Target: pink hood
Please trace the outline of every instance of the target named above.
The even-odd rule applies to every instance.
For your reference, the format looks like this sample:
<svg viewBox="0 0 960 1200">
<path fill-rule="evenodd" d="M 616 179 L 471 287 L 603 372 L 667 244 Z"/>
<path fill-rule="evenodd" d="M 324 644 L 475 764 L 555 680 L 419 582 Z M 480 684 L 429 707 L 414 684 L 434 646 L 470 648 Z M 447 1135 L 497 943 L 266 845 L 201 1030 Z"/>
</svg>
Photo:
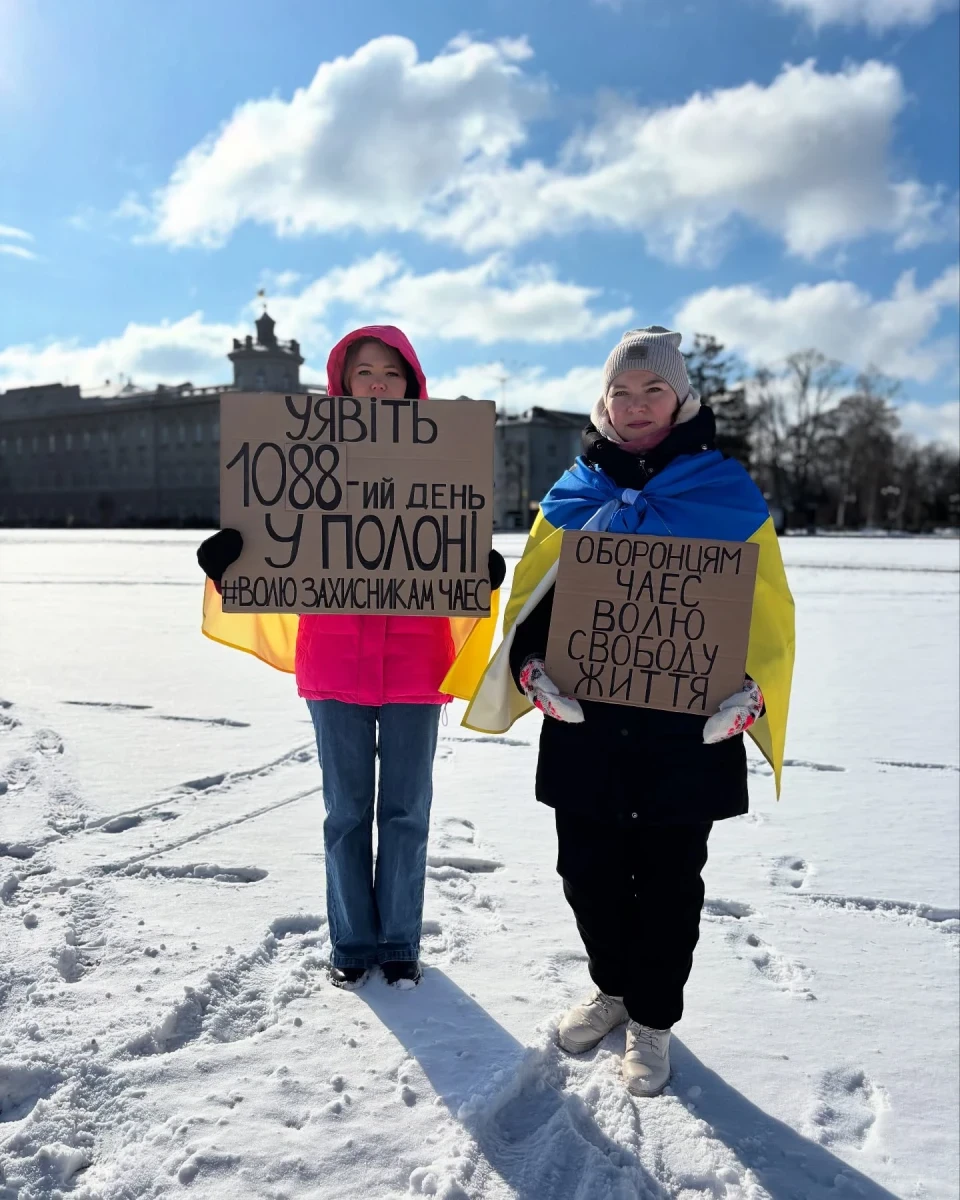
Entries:
<svg viewBox="0 0 960 1200">
<path fill-rule="evenodd" d="M 441 618 L 340 615 L 301 615 L 298 626 L 295 666 L 299 694 L 307 699 L 330 700 L 373 706 L 389 703 L 417 703 L 440 704 L 451 698 L 438 690 L 456 654 L 449 621 Z M 327 364 L 329 396 L 342 395 L 344 365 L 349 347 L 359 339 L 376 338 L 399 352 L 413 371 L 419 387 L 418 399 L 427 400 L 427 383 L 415 351 L 401 330 L 393 326 L 368 326 L 349 333 L 331 351 Z"/>
<path fill-rule="evenodd" d="M 374 338 L 399 352 L 413 371 L 420 388 L 418 396 L 410 398 L 424 400 L 428 398 L 426 379 L 416 354 L 406 335 L 397 327 L 387 325 L 364 327 L 351 332 L 333 347 L 328 358 L 327 369 L 327 383 L 328 395 L 337 396 L 342 394 L 343 384 L 343 373 L 347 353 L 351 345 L 363 339 Z"/>
</svg>

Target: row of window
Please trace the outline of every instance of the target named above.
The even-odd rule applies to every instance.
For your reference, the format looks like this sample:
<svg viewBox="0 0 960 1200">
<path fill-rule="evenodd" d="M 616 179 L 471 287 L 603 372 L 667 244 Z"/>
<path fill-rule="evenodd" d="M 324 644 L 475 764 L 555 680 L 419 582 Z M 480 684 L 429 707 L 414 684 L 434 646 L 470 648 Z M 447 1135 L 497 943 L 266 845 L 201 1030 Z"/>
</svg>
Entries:
<svg viewBox="0 0 960 1200">
<path fill-rule="evenodd" d="M 25 489 L 30 492 L 79 488 L 93 488 L 109 486 L 110 478 L 98 471 L 81 470 L 76 471 L 56 472 L 41 480 L 38 484 Z M 219 481 L 219 469 L 215 467 L 181 467 L 165 471 L 158 483 L 161 488 L 177 485 L 183 486 L 194 485 L 216 487 Z M 138 478 L 134 471 L 133 486 L 150 488 L 151 481 Z M 123 464 L 113 478 L 118 474 L 125 480 L 131 473 L 127 465 Z M 14 480 L 12 490 L 19 490 L 18 485 Z"/>
<path fill-rule="evenodd" d="M 114 467 L 126 471 L 129 464 L 144 469 L 150 469 L 150 454 L 148 446 L 140 445 L 132 449 L 122 446 L 111 449 L 92 450 L 88 455 L 67 460 L 79 467 L 107 473 Z M 64 461 L 58 458 L 49 466 L 45 461 L 38 466 L 29 461 L 23 463 L 18 470 L 16 457 L 6 460 L 0 454 L 0 465 L 5 464 L 13 474 L 33 478 L 39 473 L 43 477 L 52 469 L 63 469 Z M 196 465 L 211 466 L 216 470 L 216 456 L 204 453 L 192 457 L 201 461 Z M 162 459 L 155 466 L 162 474 L 168 474 L 175 467 Z"/>
<path fill-rule="evenodd" d="M 89 430 L 75 436 L 70 431 L 59 436 L 51 432 L 45 439 L 48 454 L 56 452 L 59 447 L 70 452 L 73 448 L 89 450 L 96 444 L 106 447 L 111 445 L 115 439 L 119 443 L 125 442 L 125 431 L 121 430 L 117 438 L 113 438 L 112 431 L 104 429 L 97 440 Z M 19 436 L 12 438 L 0 437 L 0 457 L 9 451 L 17 455 L 26 453 L 40 454 L 44 439 L 36 434 L 29 439 Z M 193 429 L 193 440 L 196 445 L 203 444 L 206 440 L 215 445 L 219 440 L 219 421 L 214 421 L 208 426 L 198 422 Z M 160 443 L 168 446 L 175 439 L 178 444 L 185 445 L 188 439 L 188 431 L 185 423 L 180 423 L 175 429 L 166 425 L 160 427 Z M 139 442 L 147 443 L 149 431 L 144 425 L 139 431 Z"/>
<path fill-rule="evenodd" d="M 166 521 L 175 520 L 179 522 L 203 520 L 210 524 L 216 524 L 216 513 L 203 500 L 188 493 L 186 502 L 171 503 L 171 497 L 165 497 L 159 513 L 155 513 L 128 502 L 116 503 L 113 497 L 107 497 L 106 512 L 103 495 L 80 499 L 69 512 L 64 512 L 61 505 L 39 499 L 7 506 L 0 502 L 0 528 L 13 524 L 28 524 L 32 523 L 61 525 L 84 524 L 101 525 L 107 518 L 111 524 L 160 519 Z"/>
</svg>

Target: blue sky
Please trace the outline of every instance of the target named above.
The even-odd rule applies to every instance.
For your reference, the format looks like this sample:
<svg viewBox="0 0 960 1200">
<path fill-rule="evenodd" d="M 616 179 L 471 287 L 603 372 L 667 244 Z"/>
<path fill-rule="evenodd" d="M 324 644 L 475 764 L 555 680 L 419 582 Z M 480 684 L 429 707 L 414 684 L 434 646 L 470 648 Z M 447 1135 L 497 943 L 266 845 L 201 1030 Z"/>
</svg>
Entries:
<svg viewBox="0 0 960 1200">
<path fill-rule="evenodd" d="M 625 327 L 656 322 L 715 334 L 757 365 L 812 345 L 858 369 L 871 363 L 902 380 L 903 423 L 920 435 L 957 439 L 959 36 L 957 0 L 706 0 L 668 5 L 640 0 L 419 0 L 414 4 L 361 0 L 348 5 L 167 0 L 163 5 L 1 0 L 0 22 L 0 388 L 62 379 L 92 388 L 123 374 L 138 383 L 226 381 L 229 338 L 248 329 L 263 285 L 281 337 L 299 337 L 309 358 L 304 377 L 320 380 L 330 342 L 352 325 L 385 319 L 404 326 L 421 352 L 435 394 L 499 395 L 503 376 L 509 404 L 587 408 L 606 352 Z"/>
</svg>

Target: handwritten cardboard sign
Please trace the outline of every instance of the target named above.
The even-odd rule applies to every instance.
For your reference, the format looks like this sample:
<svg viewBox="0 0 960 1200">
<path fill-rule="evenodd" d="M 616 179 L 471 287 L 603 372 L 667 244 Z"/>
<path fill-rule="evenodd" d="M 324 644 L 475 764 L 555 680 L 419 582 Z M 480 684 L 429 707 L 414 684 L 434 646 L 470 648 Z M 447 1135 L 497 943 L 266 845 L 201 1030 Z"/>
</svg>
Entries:
<svg viewBox="0 0 960 1200">
<path fill-rule="evenodd" d="M 578 698 L 700 715 L 713 715 L 723 700 L 741 690 L 743 684 L 759 549 L 756 544 L 700 539 L 567 531 L 563 536 L 546 659 L 547 673 L 563 692 Z"/>
<path fill-rule="evenodd" d="M 224 612 L 353 613 L 426 616 L 489 615 L 488 556 L 492 543 L 495 404 L 488 401 L 401 400 L 230 392 L 221 397 L 220 525 L 239 529 L 244 539 L 243 554 L 223 575 L 222 596 Z"/>
</svg>

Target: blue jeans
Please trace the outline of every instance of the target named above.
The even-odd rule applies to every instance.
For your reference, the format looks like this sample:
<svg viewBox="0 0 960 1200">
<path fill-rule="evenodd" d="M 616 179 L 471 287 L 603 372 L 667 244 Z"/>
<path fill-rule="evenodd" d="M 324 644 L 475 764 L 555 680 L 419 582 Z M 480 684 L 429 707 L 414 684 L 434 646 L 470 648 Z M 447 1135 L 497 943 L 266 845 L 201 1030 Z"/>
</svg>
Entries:
<svg viewBox="0 0 960 1200">
<path fill-rule="evenodd" d="M 378 707 L 344 703 L 336 700 L 306 701 L 315 729 L 322 771 L 325 808 L 324 836 L 328 920 L 332 945 L 331 963 L 339 967 L 366 967 L 389 961 L 414 960 L 419 957 L 430 811 L 432 799 L 432 770 L 437 742 L 440 706 L 429 704 L 388 704 Z M 376 866 L 373 861 L 372 830 L 375 812 L 378 832 Z M 375 788 L 375 759 L 380 756 L 379 788 Z"/>
</svg>

